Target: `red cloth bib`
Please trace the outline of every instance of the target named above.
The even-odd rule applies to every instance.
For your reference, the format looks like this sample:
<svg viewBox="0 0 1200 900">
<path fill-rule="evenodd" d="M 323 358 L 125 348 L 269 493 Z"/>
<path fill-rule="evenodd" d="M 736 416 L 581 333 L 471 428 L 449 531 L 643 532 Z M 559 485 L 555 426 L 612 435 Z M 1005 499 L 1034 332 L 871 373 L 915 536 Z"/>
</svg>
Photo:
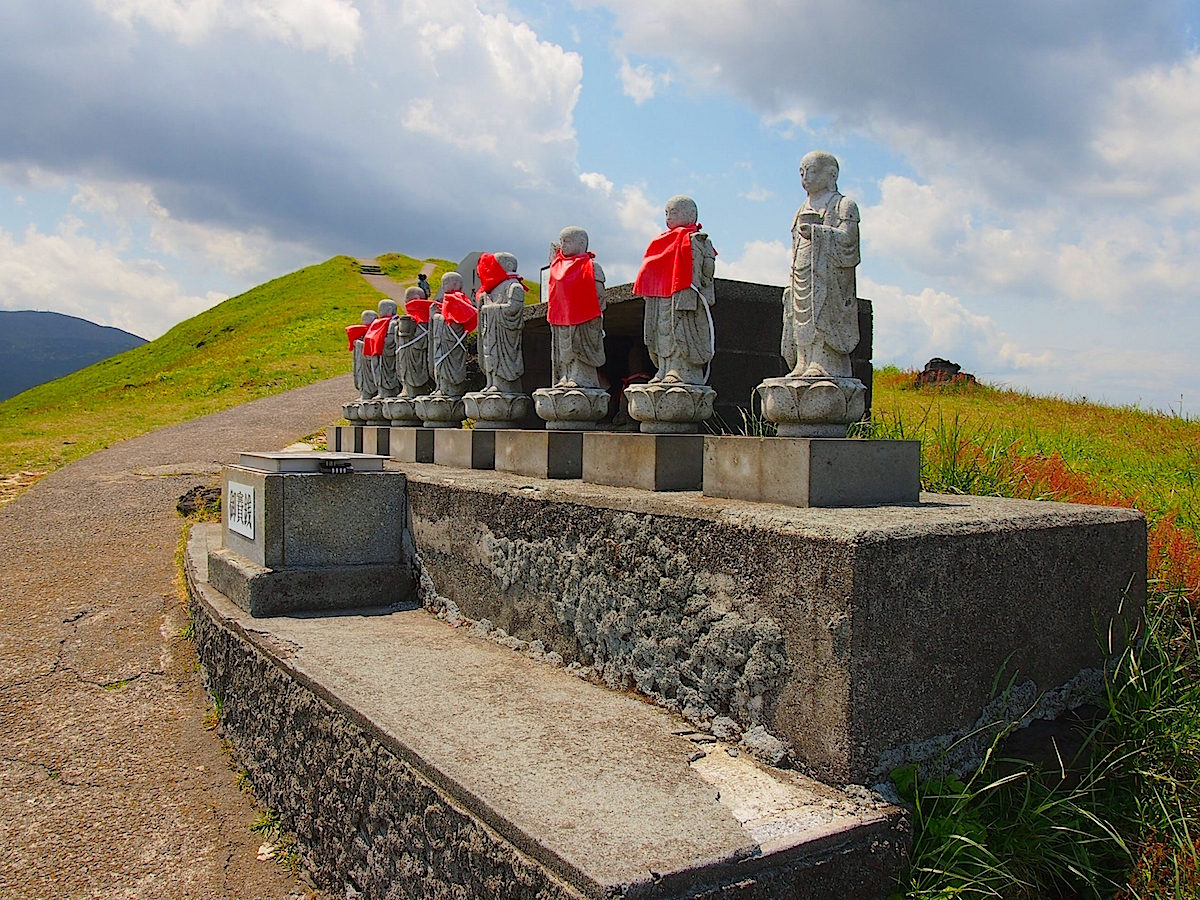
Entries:
<svg viewBox="0 0 1200 900">
<path fill-rule="evenodd" d="M 590 252 L 570 257 L 563 256 L 560 250 L 551 264 L 548 281 L 548 324 L 556 326 L 579 325 L 602 316 L 595 283 L 594 254 Z"/>
<path fill-rule="evenodd" d="M 478 318 L 478 313 L 476 307 L 462 291 L 445 292 L 441 304 L 441 312 L 444 319 L 448 322 L 462 326 L 467 333 L 476 329 Z"/>
<path fill-rule="evenodd" d="M 368 327 L 363 339 L 364 343 L 364 355 L 369 356 L 382 356 L 388 328 L 391 316 L 381 316 L 373 321 Z"/>
<path fill-rule="evenodd" d="M 667 297 L 692 286 L 693 266 L 693 257 L 690 237 L 701 229 L 699 224 L 678 226 L 663 233 L 651 241 L 644 255 L 643 261 L 634 283 L 633 294 L 637 296 Z"/>
<path fill-rule="evenodd" d="M 427 324 L 429 321 L 432 301 L 428 299 L 414 299 L 406 302 L 404 308 L 404 313 L 413 319 L 417 324 Z"/>
<path fill-rule="evenodd" d="M 354 324 L 356 325 L 346 326 L 346 330 L 348 338 L 348 349 L 353 353 L 355 341 L 364 337 L 367 331 L 369 326 L 361 324 Z"/>
<path fill-rule="evenodd" d="M 528 288 L 524 281 L 518 274 L 507 272 L 492 253 L 482 253 L 476 268 L 481 282 L 480 292 L 488 293 L 507 280 L 516 280 L 521 282 L 523 287 Z"/>
</svg>

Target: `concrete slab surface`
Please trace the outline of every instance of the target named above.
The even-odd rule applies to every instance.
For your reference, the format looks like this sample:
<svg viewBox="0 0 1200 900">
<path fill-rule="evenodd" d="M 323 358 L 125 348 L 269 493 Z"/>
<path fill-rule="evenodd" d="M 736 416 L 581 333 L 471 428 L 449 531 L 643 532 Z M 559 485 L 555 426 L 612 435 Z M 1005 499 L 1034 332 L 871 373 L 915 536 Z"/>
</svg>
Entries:
<svg viewBox="0 0 1200 900">
<path fill-rule="evenodd" d="M 734 759 L 718 742 L 699 745 L 686 737 L 691 730 L 681 718 L 623 693 L 596 686 L 479 635 L 476 629 L 455 629 L 420 609 L 379 615 L 302 616 L 254 620 L 207 584 L 207 544 L 220 538 L 215 528 L 196 526 L 188 550 L 189 579 L 216 624 L 246 638 L 280 667 L 352 718 L 382 736 L 385 745 L 511 843 L 589 897 L 676 897 L 696 888 L 752 877 L 754 872 L 861 837 L 868 857 L 903 819 L 897 808 L 862 801 L 794 773 L 762 767 L 744 755 Z"/>
</svg>

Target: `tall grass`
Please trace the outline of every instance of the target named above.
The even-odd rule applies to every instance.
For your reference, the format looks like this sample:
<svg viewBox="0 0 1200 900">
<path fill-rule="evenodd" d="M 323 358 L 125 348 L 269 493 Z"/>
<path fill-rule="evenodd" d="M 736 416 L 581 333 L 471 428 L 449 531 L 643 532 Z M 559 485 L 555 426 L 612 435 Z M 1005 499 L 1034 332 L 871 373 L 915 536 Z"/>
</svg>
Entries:
<svg viewBox="0 0 1200 900">
<path fill-rule="evenodd" d="M 1002 758 L 1002 733 L 979 768 L 964 780 L 945 778 L 922 781 L 916 768 L 894 774 L 897 789 L 914 808 L 914 848 L 904 896 L 915 898 L 1106 898 L 1158 900 L 1200 898 L 1200 645 L 1196 620 L 1200 604 L 1200 553 L 1197 549 L 1195 472 L 1200 428 L 1135 409 L 1091 409 L 1081 415 L 1073 402 L 1041 398 L 1037 411 L 1026 396 L 992 389 L 908 392 L 910 373 L 885 373 L 871 422 L 858 430 L 863 437 L 922 440 L 922 488 L 934 492 L 993 495 L 1135 507 L 1147 514 L 1151 589 L 1142 628 L 1125 645 L 1109 647 L 1114 662 L 1108 675 L 1102 713 L 1077 756 L 1047 768 Z"/>
</svg>

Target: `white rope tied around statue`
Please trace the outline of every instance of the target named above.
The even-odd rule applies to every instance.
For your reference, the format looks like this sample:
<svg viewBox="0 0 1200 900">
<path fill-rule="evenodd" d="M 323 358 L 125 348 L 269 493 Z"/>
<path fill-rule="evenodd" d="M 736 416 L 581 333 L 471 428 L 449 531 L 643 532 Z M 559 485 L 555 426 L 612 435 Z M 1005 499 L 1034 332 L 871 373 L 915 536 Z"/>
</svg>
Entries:
<svg viewBox="0 0 1200 900">
<path fill-rule="evenodd" d="M 706 366 L 704 374 L 704 382 L 707 384 L 710 372 L 712 359 L 715 357 L 715 328 L 711 314 L 710 308 L 702 293 L 700 288 L 693 283 L 690 287 L 697 293 L 699 302 L 704 308 L 709 326 L 710 348 L 710 359 L 706 362 Z"/>
<path fill-rule="evenodd" d="M 461 347 L 466 352 L 465 342 L 464 344 L 467 335 L 465 331 L 461 334 L 456 335 L 455 345 L 448 350 L 441 356 L 434 360 L 434 369 L 447 359 L 457 348 Z M 452 328 L 448 323 L 446 328 Z"/>
<path fill-rule="evenodd" d="M 399 353 L 399 351 L 411 346 L 428 335 L 428 329 L 422 326 L 421 323 L 416 323 L 420 331 L 412 339 L 397 347 L 396 353 Z"/>
</svg>

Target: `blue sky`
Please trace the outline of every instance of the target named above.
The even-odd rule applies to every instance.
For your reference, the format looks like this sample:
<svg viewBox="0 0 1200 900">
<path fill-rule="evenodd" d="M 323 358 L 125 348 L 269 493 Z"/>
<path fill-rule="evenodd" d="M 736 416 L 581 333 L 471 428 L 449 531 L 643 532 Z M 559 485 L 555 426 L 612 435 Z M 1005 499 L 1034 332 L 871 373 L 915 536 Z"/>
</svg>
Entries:
<svg viewBox="0 0 1200 900">
<path fill-rule="evenodd" d="M 586 226 L 612 284 L 632 277 L 646 240 L 662 227 L 662 202 L 677 192 L 695 196 L 724 276 L 782 284 L 791 216 L 802 199 L 796 168 L 805 151 L 827 148 L 841 160 L 841 189 L 861 205 L 864 248 L 858 292 L 876 303 L 875 362 L 918 367 L 933 355 L 949 357 L 985 379 L 1033 390 L 1169 409 L 1200 410 L 1200 66 L 1197 3 L 1108 0 L 1011 0 L 995 3 L 768 0 L 579 0 L 569 3 L 510 0 L 6 0 L 0 11 L 0 309 L 53 309 L 155 338 L 173 324 L 266 279 L 338 253 L 369 255 L 390 251 L 458 258 L 472 250 L 511 250 L 530 274 L 543 263 L 549 241 L 568 223 Z"/>
</svg>

